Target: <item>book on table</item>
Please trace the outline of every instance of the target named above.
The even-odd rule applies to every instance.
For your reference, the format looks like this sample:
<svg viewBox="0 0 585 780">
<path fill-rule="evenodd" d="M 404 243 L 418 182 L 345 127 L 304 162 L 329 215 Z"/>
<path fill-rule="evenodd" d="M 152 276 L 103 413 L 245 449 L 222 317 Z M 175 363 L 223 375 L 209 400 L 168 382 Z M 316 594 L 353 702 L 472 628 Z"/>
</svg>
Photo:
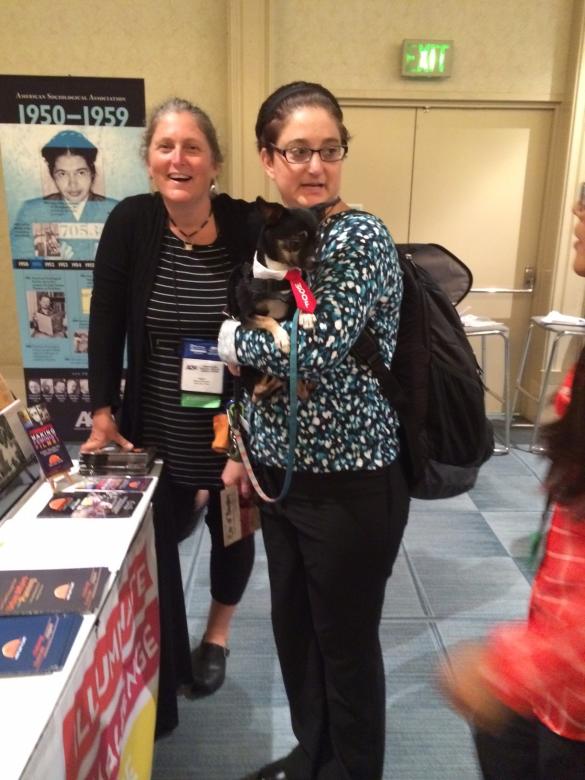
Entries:
<svg viewBox="0 0 585 780">
<path fill-rule="evenodd" d="M 60 614 L 20 615 L 0 617 L 0 676 L 32 675 L 57 671 L 64 666 L 83 619 L 82 615 L 76 613 Z"/>
<path fill-rule="evenodd" d="M 45 404 L 38 404 L 18 411 L 18 415 L 29 438 L 42 471 L 47 478 L 51 479 L 57 475 L 69 472 L 73 464 L 64 443 L 55 429 L 49 412 Z"/>
<path fill-rule="evenodd" d="M 85 452 L 79 454 L 79 472 L 86 475 L 104 475 L 113 474 L 144 475 L 149 472 L 153 464 L 156 454 L 155 447 L 138 448 L 128 451 L 115 446 L 109 446 L 93 452 Z"/>
<path fill-rule="evenodd" d="M 74 612 L 81 613 L 90 613 L 96 610 L 100 603 L 106 582 L 110 574 L 109 569 L 105 567 L 91 567 L 89 568 L 43 569 L 28 569 L 0 571 L 0 616 L 7 615 Z"/>
</svg>

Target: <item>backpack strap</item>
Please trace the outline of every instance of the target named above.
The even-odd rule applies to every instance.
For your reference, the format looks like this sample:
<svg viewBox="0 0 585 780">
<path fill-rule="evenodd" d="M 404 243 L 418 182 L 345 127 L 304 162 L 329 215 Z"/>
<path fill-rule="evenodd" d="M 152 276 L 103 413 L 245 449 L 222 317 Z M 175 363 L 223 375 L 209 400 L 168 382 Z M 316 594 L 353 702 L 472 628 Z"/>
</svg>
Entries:
<svg viewBox="0 0 585 780">
<path fill-rule="evenodd" d="M 383 362 L 380 352 L 377 337 L 367 326 L 360 334 L 349 353 L 359 361 L 366 364 L 378 380 L 383 393 L 395 409 L 399 410 L 408 402 L 402 387 Z"/>
</svg>

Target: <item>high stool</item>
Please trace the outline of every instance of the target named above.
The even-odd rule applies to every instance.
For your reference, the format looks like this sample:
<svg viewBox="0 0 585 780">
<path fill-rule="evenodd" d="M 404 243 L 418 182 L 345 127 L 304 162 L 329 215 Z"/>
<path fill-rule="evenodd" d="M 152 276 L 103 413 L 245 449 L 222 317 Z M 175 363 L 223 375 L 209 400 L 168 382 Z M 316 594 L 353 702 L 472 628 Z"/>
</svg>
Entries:
<svg viewBox="0 0 585 780">
<path fill-rule="evenodd" d="M 493 450 L 494 454 L 502 455 L 509 453 L 510 449 L 511 408 L 510 401 L 510 367 L 509 344 L 509 328 L 502 323 L 488 320 L 483 323 L 479 320 L 474 324 L 465 324 L 465 318 L 462 318 L 465 332 L 468 337 L 480 337 L 481 341 L 480 350 L 480 366 L 484 375 L 485 391 L 502 404 L 504 412 L 504 446 L 496 445 Z M 491 336 L 497 336 L 502 339 L 504 352 L 504 374 L 502 391 L 501 395 L 488 387 L 485 373 L 487 345 L 485 340 Z"/>
<path fill-rule="evenodd" d="M 565 336 L 578 336 L 585 337 L 585 325 L 571 325 L 549 322 L 542 316 L 533 316 L 531 319 L 522 356 L 519 367 L 512 406 L 513 413 L 515 412 L 519 394 L 523 394 L 538 404 L 531 439 L 529 446 L 529 451 L 534 452 L 542 451 L 542 447 L 537 447 L 536 444 L 541 417 L 547 400 L 547 388 L 556 353 L 560 340 Z M 534 395 L 522 386 L 522 380 L 531 342 L 532 335 L 535 327 L 540 327 L 553 337 L 549 355 L 541 380 L 538 395 Z"/>
</svg>

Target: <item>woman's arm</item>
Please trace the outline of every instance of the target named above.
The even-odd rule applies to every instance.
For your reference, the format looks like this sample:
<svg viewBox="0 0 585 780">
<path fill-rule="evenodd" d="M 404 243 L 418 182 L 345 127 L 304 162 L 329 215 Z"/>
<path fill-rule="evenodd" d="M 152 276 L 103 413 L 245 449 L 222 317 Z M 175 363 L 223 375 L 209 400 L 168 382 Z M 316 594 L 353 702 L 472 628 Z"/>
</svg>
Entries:
<svg viewBox="0 0 585 780">
<path fill-rule="evenodd" d="M 120 404 L 119 390 L 122 375 L 124 347 L 126 336 L 127 310 L 129 305 L 130 285 L 132 215 L 127 207 L 127 202 L 123 201 L 112 211 L 105 224 L 96 255 L 91 300 L 88 345 L 89 380 L 92 411 L 108 406 L 114 413 Z"/>
</svg>

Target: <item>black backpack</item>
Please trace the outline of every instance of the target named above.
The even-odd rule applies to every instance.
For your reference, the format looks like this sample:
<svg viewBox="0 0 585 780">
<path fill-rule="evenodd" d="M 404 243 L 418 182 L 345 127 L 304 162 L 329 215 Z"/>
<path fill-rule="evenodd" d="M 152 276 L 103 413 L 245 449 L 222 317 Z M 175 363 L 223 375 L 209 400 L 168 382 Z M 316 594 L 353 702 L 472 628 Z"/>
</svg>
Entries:
<svg viewBox="0 0 585 780">
<path fill-rule="evenodd" d="M 369 366 L 379 381 L 383 392 L 397 412 L 400 424 L 401 457 L 411 497 L 423 499 L 447 498 L 466 492 L 474 486 L 480 466 L 492 455 L 494 443 L 493 429 L 485 413 L 484 390 L 480 369 L 455 306 L 471 288 L 472 278 L 470 270 L 447 250 L 436 244 L 397 245 L 404 286 L 397 342 L 390 371 L 383 363 L 375 335 L 366 327 L 352 348 L 351 354 Z"/>
</svg>

